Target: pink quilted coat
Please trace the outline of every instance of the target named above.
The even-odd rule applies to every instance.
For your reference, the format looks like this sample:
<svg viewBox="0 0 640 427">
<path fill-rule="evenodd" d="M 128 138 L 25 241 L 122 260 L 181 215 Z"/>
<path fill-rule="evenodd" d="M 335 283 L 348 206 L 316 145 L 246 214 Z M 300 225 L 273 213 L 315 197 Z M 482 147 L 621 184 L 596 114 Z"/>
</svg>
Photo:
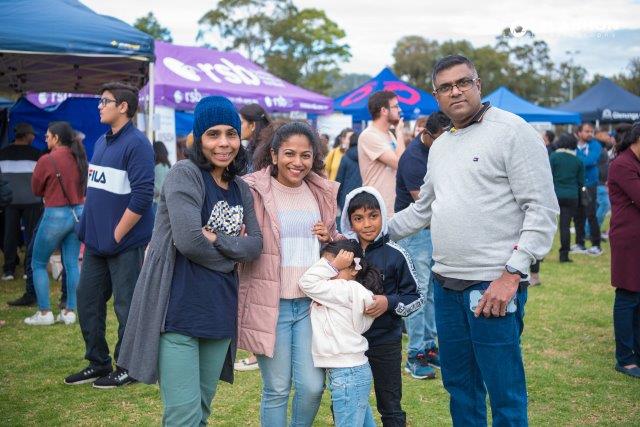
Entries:
<svg viewBox="0 0 640 427">
<path fill-rule="evenodd" d="M 243 177 L 250 187 L 254 199 L 255 213 L 263 235 L 263 246 L 262 253 L 254 262 L 242 264 L 239 269 L 238 334 L 238 347 L 256 354 L 273 357 L 276 335 L 276 328 L 279 312 L 280 286 L 280 248 L 279 225 L 271 185 L 271 166 Z M 317 200 L 321 218 L 334 239 L 342 237 L 336 232 L 337 199 L 338 183 L 330 181 L 310 171 L 305 180 Z"/>
</svg>

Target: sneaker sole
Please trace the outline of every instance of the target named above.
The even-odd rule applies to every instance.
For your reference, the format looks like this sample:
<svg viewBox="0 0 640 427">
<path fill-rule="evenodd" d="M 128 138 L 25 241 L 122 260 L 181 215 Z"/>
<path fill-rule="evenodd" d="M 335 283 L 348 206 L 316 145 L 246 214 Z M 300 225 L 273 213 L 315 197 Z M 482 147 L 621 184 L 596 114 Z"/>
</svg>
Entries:
<svg viewBox="0 0 640 427">
<path fill-rule="evenodd" d="M 404 369 L 406 373 L 410 374 L 411 377 L 415 379 L 435 379 L 436 377 L 435 373 L 433 376 L 428 375 L 426 376 L 419 376 L 415 374 L 409 369 L 405 367 Z"/>
<path fill-rule="evenodd" d="M 136 383 L 136 381 L 131 381 L 118 386 L 114 385 L 105 386 L 93 384 L 93 388 L 102 389 L 111 389 L 123 387 Z"/>
<path fill-rule="evenodd" d="M 74 382 L 67 382 L 65 379 L 64 384 L 69 385 L 80 385 L 90 383 L 92 383 L 102 377 L 94 377 L 96 378 L 91 378 Z"/>
<path fill-rule="evenodd" d="M 233 369 L 239 372 L 252 371 L 259 370 L 259 366 L 255 365 L 257 366 L 250 365 L 252 366 L 233 367 L 235 368 Z"/>
</svg>

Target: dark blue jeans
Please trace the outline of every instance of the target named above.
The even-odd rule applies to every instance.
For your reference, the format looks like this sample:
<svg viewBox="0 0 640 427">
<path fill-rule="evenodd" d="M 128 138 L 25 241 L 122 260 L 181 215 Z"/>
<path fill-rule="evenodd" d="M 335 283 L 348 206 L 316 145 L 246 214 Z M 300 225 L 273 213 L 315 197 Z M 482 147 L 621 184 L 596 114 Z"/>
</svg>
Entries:
<svg viewBox="0 0 640 427">
<path fill-rule="evenodd" d="M 616 360 L 619 366 L 623 366 L 636 364 L 640 366 L 640 292 L 634 292 L 619 288 L 616 289 L 613 314 L 614 320 L 614 329 L 616 345 Z"/>
<path fill-rule="evenodd" d="M 450 396 L 450 411 L 454 426 L 487 426 L 486 394 L 488 390 L 494 426 L 528 426 L 526 381 L 520 346 L 520 337 L 524 326 L 523 319 L 527 293 L 526 288 L 518 290 L 516 300 L 516 311 L 503 317 L 475 317 L 470 307 L 470 292 L 475 291 L 485 291 L 491 283 L 483 282 L 461 291 L 456 291 L 443 288 L 439 282 L 434 279 L 434 288 L 436 326 L 439 334 L 440 356 L 443 383 Z"/>
</svg>

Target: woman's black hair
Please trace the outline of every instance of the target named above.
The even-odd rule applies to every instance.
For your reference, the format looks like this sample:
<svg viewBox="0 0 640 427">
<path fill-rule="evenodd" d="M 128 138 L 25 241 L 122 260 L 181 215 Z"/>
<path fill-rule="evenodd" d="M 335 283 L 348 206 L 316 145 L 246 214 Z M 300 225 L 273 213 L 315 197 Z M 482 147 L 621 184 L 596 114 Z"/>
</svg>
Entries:
<svg viewBox="0 0 640 427">
<path fill-rule="evenodd" d="M 243 106 L 239 111 L 239 113 L 244 120 L 251 123 L 254 123 L 255 127 L 251 136 L 248 140 L 248 143 L 246 148 L 247 152 L 247 156 L 250 160 L 259 144 L 260 140 L 259 140 L 262 130 L 267 127 L 272 121 L 267 113 L 259 104 L 254 103 Z"/>
<path fill-rule="evenodd" d="M 349 132 L 353 132 L 353 129 L 349 128 L 346 128 L 342 130 L 339 135 L 338 134 L 334 140 L 334 143 L 332 147 L 332 148 L 336 148 L 340 147 L 342 138 L 344 138 Z"/>
<path fill-rule="evenodd" d="M 576 137 L 572 134 L 565 132 L 560 135 L 557 140 L 555 146 L 560 149 L 564 149 L 575 150 L 577 147 L 577 141 Z"/>
<path fill-rule="evenodd" d="M 627 131 L 622 140 L 616 147 L 616 154 L 619 154 L 623 152 L 627 149 L 633 144 L 640 140 L 640 121 L 633 123 L 631 128 Z"/>
<path fill-rule="evenodd" d="M 360 135 L 360 133 L 359 132 L 355 132 L 351 135 L 350 140 L 349 149 L 358 145 L 358 139 Z"/>
<path fill-rule="evenodd" d="M 240 144 L 239 149 L 233 161 L 223 170 L 222 179 L 226 182 L 230 182 L 237 176 L 243 175 L 246 170 L 247 162 L 246 149 Z M 207 171 L 211 171 L 214 167 L 209 160 L 204 155 L 202 151 L 202 142 L 201 137 L 194 137 L 193 145 L 188 149 L 187 148 L 188 159 L 200 168 Z"/>
<path fill-rule="evenodd" d="M 440 111 L 438 111 L 431 114 L 427 119 L 425 125 L 425 129 L 433 135 L 440 133 L 446 129 L 452 124 L 450 118 Z"/>
<path fill-rule="evenodd" d="M 274 131 L 269 145 L 266 141 L 262 141 L 257 150 L 254 156 L 254 166 L 256 166 L 256 170 L 262 169 L 270 165 L 272 166 L 272 176 L 277 177 L 278 171 L 277 165 L 272 163 L 271 151 L 278 152 L 283 142 L 295 135 L 301 135 L 307 138 L 311 146 L 312 150 L 313 162 L 311 170 L 316 173 L 323 174 L 324 166 L 320 142 L 318 135 L 307 123 L 299 121 L 290 122 L 281 124 L 276 128 L 274 125 Z"/>
<path fill-rule="evenodd" d="M 80 184 L 83 194 L 86 189 L 88 174 L 88 163 L 85 149 L 83 145 L 76 140 L 74 130 L 68 122 L 62 121 L 57 121 L 49 123 L 48 130 L 52 135 L 56 135 L 59 139 L 60 144 L 70 148 L 76 162 L 76 163 L 80 177 Z"/>
<path fill-rule="evenodd" d="M 363 208 L 366 210 L 379 210 L 381 209 L 377 198 L 372 194 L 368 192 L 364 191 L 354 196 L 350 201 L 348 207 L 347 212 L 350 222 L 352 213 L 359 209 Z"/>
<path fill-rule="evenodd" d="M 154 153 L 155 159 L 155 164 L 163 164 L 171 168 L 171 164 L 168 158 L 169 153 L 164 143 L 160 141 L 154 141 L 153 146 Z"/>
<path fill-rule="evenodd" d="M 363 250 L 357 240 L 349 239 L 347 240 L 337 240 L 329 243 L 322 248 L 321 253 L 330 253 L 337 256 L 341 250 L 352 252 L 356 258 L 360 258 L 360 266 L 362 267 L 357 273 L 355 280 L 361 284 L 376 295 L 380 295 L 384 294 L 383 281 L 382 275 L 379 269 L 364 260 Z"/>
</svg>

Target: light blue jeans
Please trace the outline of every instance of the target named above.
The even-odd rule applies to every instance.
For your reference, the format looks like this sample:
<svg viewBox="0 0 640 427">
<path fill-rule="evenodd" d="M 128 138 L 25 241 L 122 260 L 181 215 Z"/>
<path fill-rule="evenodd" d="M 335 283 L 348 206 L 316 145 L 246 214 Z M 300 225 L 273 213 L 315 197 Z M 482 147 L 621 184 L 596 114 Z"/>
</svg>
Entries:
<svg viewBox="0 0 640 427">
<path fill-rule="evenodd" d="M 292 383 L 295 389 L 292 405 L 290 426 L 311 426 L 319 408 L 324 388 L 324 370 L 314 367 L 311 351 L 312 329 L 309 314 L 311 300 L 307 298 L 290 299 L 281 299 L 279 305 L 279 314 L 276 330 L 276 339 L 273 359 L 259 354 L 257 358 L 262 377 L 263 385 L 260 413 L 261 425 L 265 427 L 285 427 L 287 423 L 287 409 Z"/>
<path fill-rule="evenodd" d="M 336 427 L 375 427 L 375 423 L 369 402 L 369 398 L 373 377 L 369 363 L 368 362 L 363 365 L 346 368 L 335 368 L 327 369 L 328 386 L 331 392 L 331 396 L 333 409 L 334 421 Z"/>
<path fill-rule="evenodd" d="M 72 209 L 79 218 L 82 213 L 83 205 L 74 205 L 76 206 L 45 207 L 39 227 L 34 240 L 32 262 L 33 278 L 38 304 L 40 310 L 50 310 L 49 285 L 49 278 L 46 268 L 50 257 L 56 248 L 61 249 L 66 276 L 67 294 L 66 309 L 71 310 L 76 310 L 76 289 L 79 278 L 79 271 L 78 260 L 80 248 L 80 242 L 74 231 L 75 224 Z"/>
<path fill-rule="evenodd" d="M 597 205 L 596 210 L 596 216 L 598 224 L 602 230 L 602 225 L 607 214 L 611 208 L 609 197 L 608 189 L 606 185 L 597 185 L 597 193 L 596 201 Z M 587 220 L 585 223 L 585 235 L 590 236 L 590 226 Z"/>
<path fill-rule="evenodd" d="M 424 229 L 415 234 L 403 239 L 398 242 L 410 255 L 415 269 L 418 289 L 425 302 L 423 307 L 404 320 L 409 339 L 408 348 L 408 357 L 415 357 L 418 353 L 436 346 L 437 333 L 435 320 L 434 291 L 431 281 L 432 245 L 430 230 Z"/>
</svg>

